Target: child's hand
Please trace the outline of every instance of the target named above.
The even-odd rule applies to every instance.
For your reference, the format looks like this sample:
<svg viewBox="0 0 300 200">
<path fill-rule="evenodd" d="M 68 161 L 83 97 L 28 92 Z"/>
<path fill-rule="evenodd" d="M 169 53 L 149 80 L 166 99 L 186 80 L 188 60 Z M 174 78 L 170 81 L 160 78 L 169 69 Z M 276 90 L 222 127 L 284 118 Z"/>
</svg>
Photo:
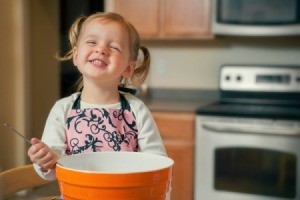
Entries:
<svg viewBox="0 0 300 200">
<path fill-rule="evenodd" d="M 47 171 L 50 169 L 54 168 L 55 165 L 58 159 L 56 154 L 44 143 L 38 139 L 36 138 L 32 138 L 31 141 L 32 145 L 29 149 L 28 151 L 28 155 L 30 159 L 33 163 L 35 163 L 41 167 L 42 169 L 42 171 Z"/>
</svg>

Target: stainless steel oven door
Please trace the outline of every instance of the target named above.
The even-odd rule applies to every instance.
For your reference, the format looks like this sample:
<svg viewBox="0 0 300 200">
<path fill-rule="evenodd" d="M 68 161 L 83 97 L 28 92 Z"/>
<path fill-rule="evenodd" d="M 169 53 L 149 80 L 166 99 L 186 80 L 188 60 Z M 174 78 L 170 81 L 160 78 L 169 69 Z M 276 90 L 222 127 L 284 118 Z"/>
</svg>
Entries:
<svg viewBox="0 0 300 200">
<path fill-rule="evenodd" d="M 196 125 L 195 181 L 195 200 L 202 200 L 300 200 L 300 195 L 300 122 L 294 121 L 279 121 L 274 120 L 220 117 L 197 116 Z"/>
</svg>

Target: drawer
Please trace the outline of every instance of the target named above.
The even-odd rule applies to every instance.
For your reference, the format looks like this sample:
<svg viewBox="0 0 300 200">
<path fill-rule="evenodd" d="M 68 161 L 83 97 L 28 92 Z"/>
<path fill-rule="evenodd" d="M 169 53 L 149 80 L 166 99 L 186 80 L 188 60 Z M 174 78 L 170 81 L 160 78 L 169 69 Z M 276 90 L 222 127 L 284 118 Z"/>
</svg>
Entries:
<svg viewBox="0 0 300 200">
<path fill-rule="evenodd" d="M 154 112 L 152 113 L 161 135 L 164 138 L 172 138 L 188 140 L 193 140 L 194 138 L 195 126 L 195 114 L 193 113 L 170 112 L 169 112 Z"/>
</svg>

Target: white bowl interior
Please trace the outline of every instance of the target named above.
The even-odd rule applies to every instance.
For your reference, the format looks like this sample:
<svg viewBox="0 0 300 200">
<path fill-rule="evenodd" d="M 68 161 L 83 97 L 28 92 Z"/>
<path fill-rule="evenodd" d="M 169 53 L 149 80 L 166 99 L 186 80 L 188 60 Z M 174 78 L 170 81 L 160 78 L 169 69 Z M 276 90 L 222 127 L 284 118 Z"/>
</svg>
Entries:
<svg viewBox="0 0 300 200">
<path fill-rule="evenodd" d="M 153 171 L 164 169 L 169 167 L 175 164 L 173 160 L 167 157 L 154 154 L 145 153 L 137 152 L 93 152 L 95 153 L 75 154 L 77 155 L 64 156 L 57 161 L 65 168 L 77 171 L 80 171 L 92 173 L 133 173 Z"/>
</svg>

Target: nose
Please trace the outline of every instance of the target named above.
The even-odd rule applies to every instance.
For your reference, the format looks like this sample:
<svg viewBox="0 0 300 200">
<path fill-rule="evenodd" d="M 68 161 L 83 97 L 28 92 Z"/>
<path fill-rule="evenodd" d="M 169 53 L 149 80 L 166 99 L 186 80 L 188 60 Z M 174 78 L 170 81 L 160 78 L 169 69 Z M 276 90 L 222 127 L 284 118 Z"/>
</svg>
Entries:
<svg viewBox="0 0 300 200">
<path fill-rule="evenodd" d="M 96 53 L 104 55 L 108 55 L 108 49 L 104 46 L 99 46 L 95 47 L 95 53 Z"/>
</svg>

